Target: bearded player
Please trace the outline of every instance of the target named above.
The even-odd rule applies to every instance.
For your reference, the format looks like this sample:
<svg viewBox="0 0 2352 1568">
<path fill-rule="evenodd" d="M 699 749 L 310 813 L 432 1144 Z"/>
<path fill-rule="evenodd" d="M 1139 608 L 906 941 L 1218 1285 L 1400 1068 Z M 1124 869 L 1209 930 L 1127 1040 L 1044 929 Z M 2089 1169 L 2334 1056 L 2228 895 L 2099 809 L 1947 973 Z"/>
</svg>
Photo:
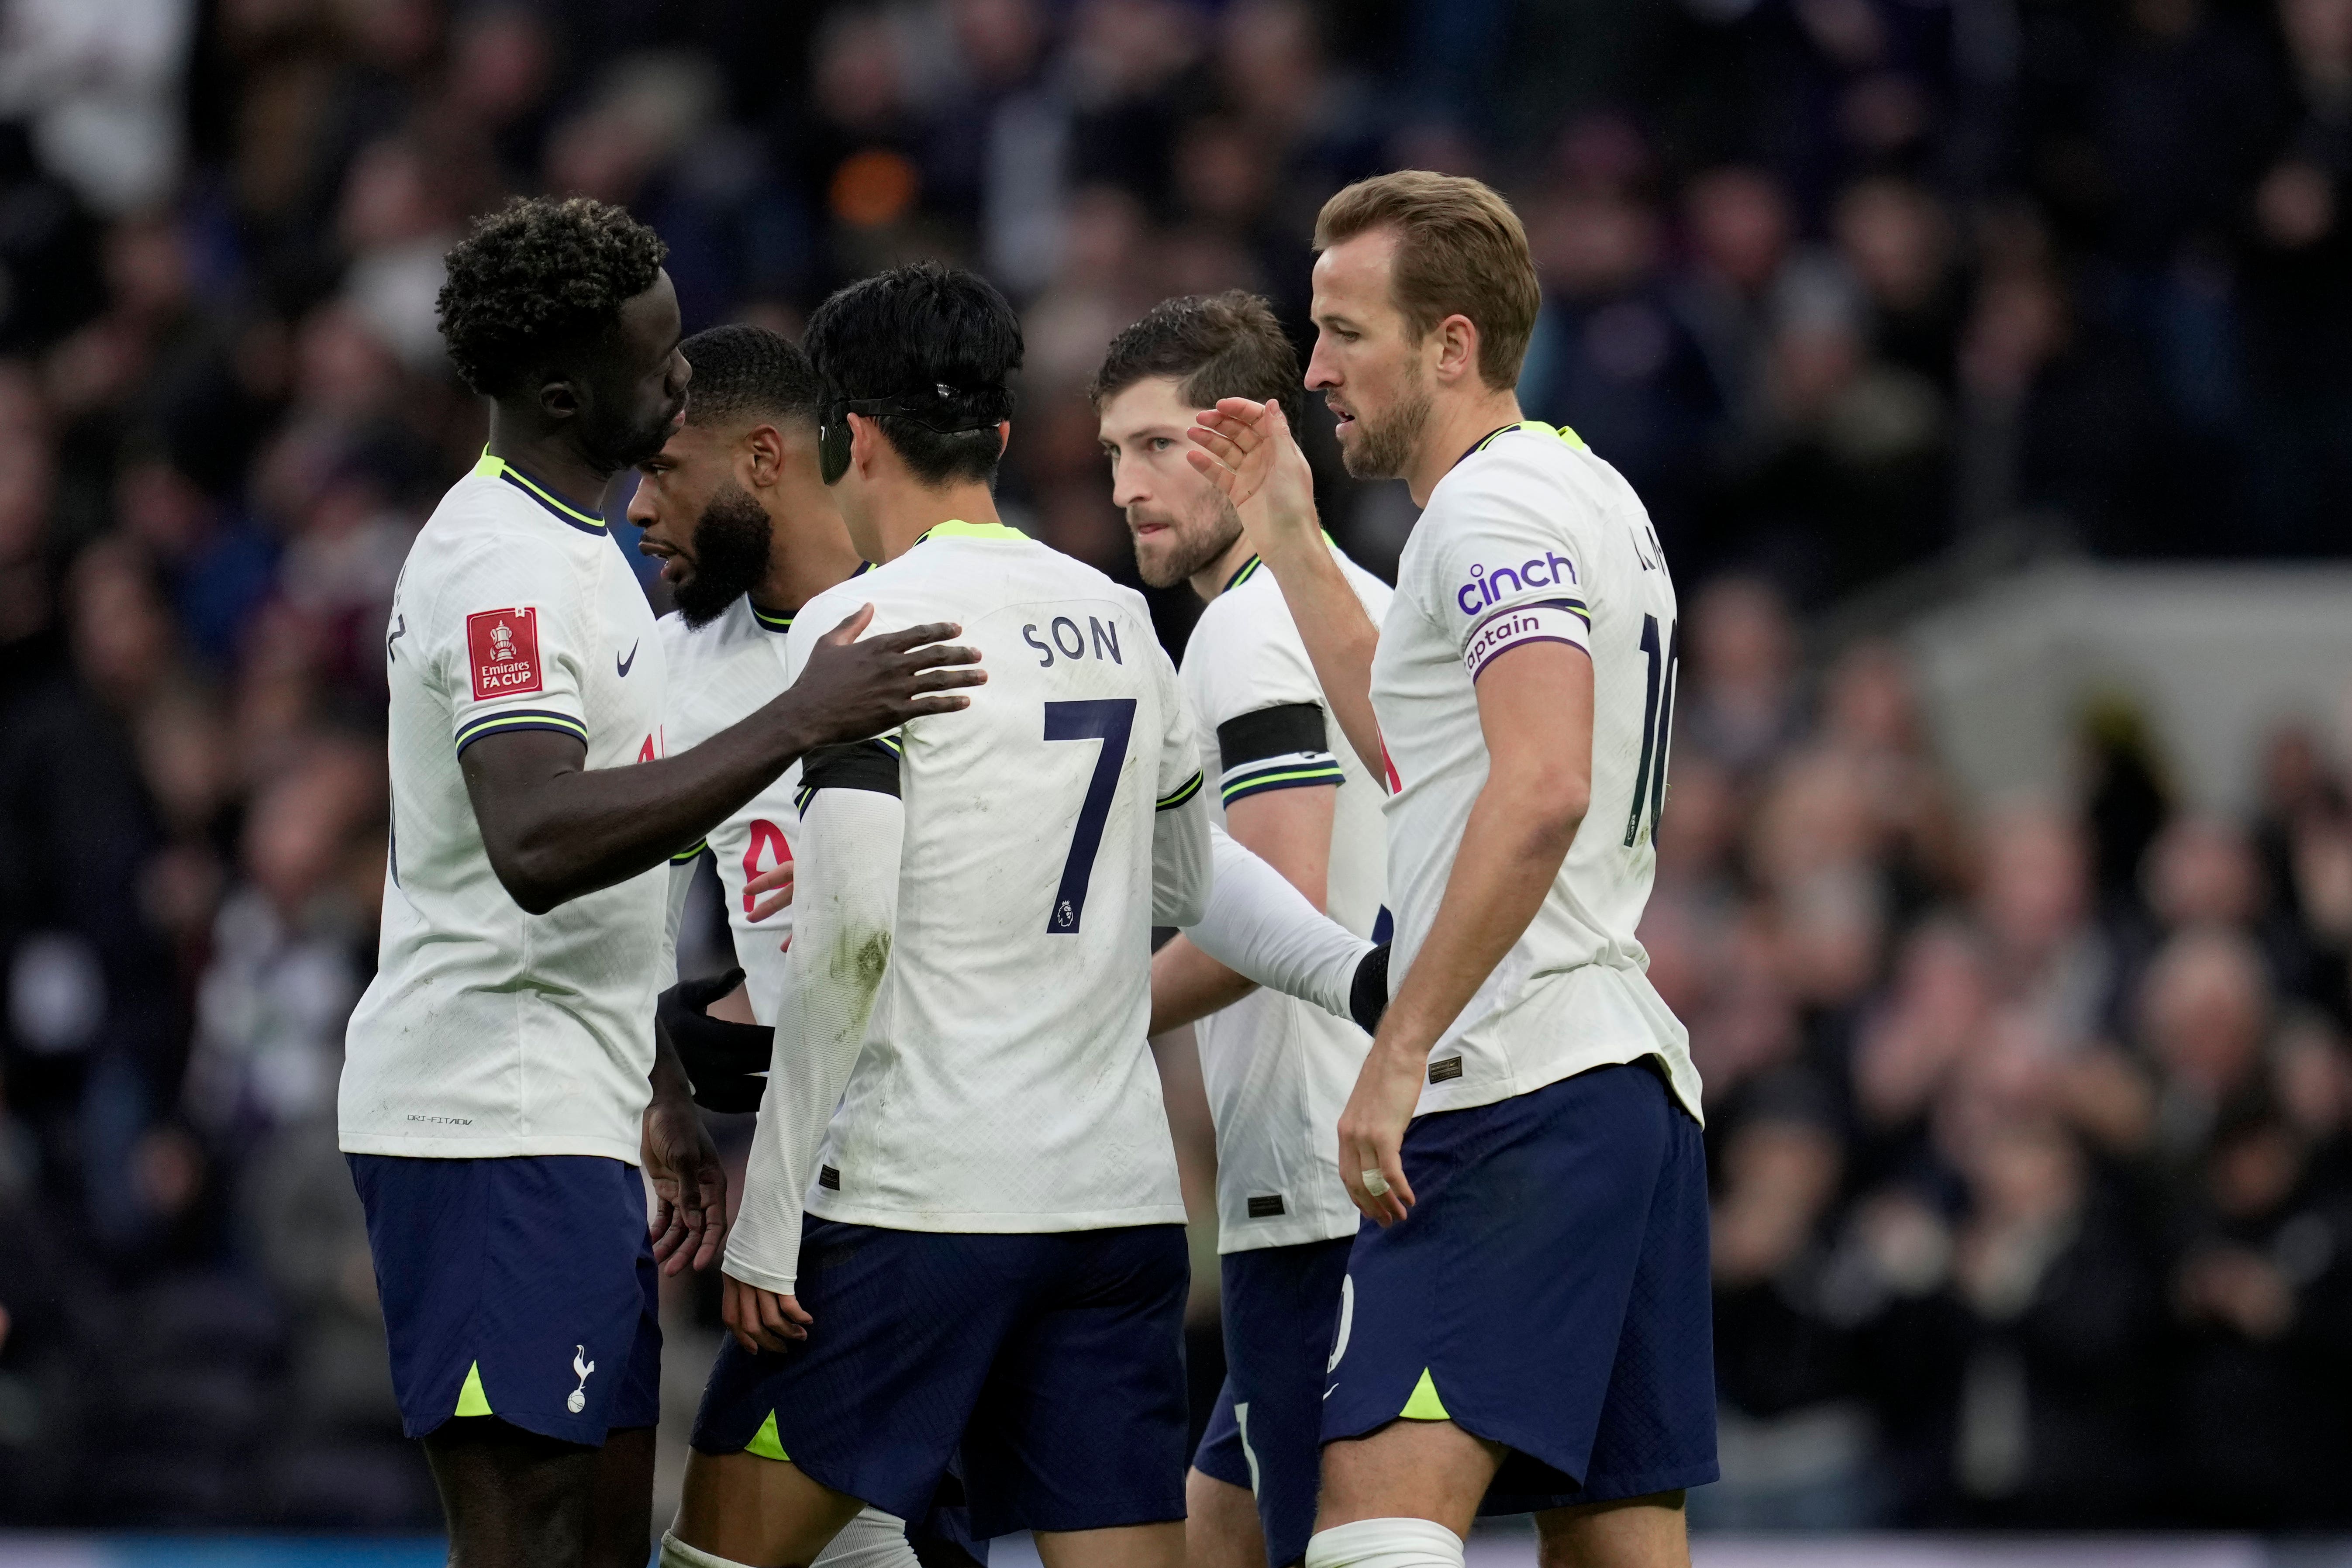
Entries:
<svg viewBox="0 0 2352 1568">
<path fill-rule="evenodd" d="M 1361 936 L 1386 938 L 1381 785 L 1339 737 L 1300 637 L 1272 574 L 1264 571 L 1230 502 L 1187 462 L 1192 421 L 1225 395 L 1301 405 L 1297 357 L 1265 300 L 1234 291 L 1162 302 L 1114 339 L 1091 389 L 1118 503 L 1127 515 L 1143 579 L 1157 587 L 1187 582 L 1207 604 L 1185 647 L 1181 676 L 1200 725 L 1204 767 L 1219 782 L 1214 809 L 1234 838 L 1277 868 L 1306 898 Z M 1180 935 L 1153 958 L 1155 1030 L 1195 1016 L 1202 1069 L 1215 1125 L 1223 1315 L 1228 1374 L 1187 1479 L 1189 1568 L 1283 1568 L 1304 1554 L 1316 1510 L 1322 1385 L 1358 1216 L 1339 1175 L 1335 1125 L 1370 1042 L 1363 1029 L 1309 1004 L 1259 990 Z M 1391 590 L 1331 545 L 1332 557 L 1370 616 L 1385 612 Z"/>
<path fill-rule="evenodd" d="M 706 330 L 679 344 L 695 377 L 686 421 L 656 455 L 642 463 L 628 516 L 644 530 L 639 549 L 661 560 L 677 609 L 658 622 L 670 678 L 663 726 L 671 747 L 691 746 L 760 708 L 785 688 L 784 639 L 803 603 L 866 570 L 818 472 L 816 379 L 803 353 L 778 332 L 740 323 Z M 721 980 L 681 985 L 664 994 L 657 1015 L 665 1037 L 678 1047 L 699 1104 L 723 1110 L 756 1110 L 772 1056 L 775 1010 L 783 992 L 793 846 L 800 832 L 795 763 L 710 831 L 706 841 L 671 858 L 674 910 L 705 847 L 714 856 L 738 966 Z M 961 1528 L 961 1481 L 952 1478 L 913 1534 L 898 1517 L 867 1508 L 837 1534 L 817 1560 L 827 1568 L 905 1568 L 974 1562 L 973 1546 Z"/>
<path fill-rule="evenodd" d="M 446 1510 L 454 1561 L 556 1568 L 638 1568 L 648 1539 L 657 1380 L 655 1262 L 708 1264 L 723 1229 L 724 1184 L 674 1058 L 657 1058 L 652 1016 L 663 948 L 667 862 L 809 749 L 965 704 L 945 689 L 975 683 L 968 651 L 919 647 L 952 629 L 940 625 L 851 644 L 869 616 L 852 616 L 808 662 L 808 679 L 699 746 L 666 757 L 660 738 L 665 666 L 649 609 L 598 508 L 611 475 L 657 452 L 683 418 L 689 374 L 660 240 L 618 208 L 587 201 L 526 200 L 487 219 L 450 253 L 439 321 L 457 370 L 490 403 L 488 447 L 444 499 L 412 547 L 386 626 L 392 825 L 378 972 L 349 1023 L 339 1131 L 364 1207 L 404 1430 L 421 1439 Z M 658 1246 L 648 1246 L 642 1165 L 664 1198 Z"/>
<path fill-rule="evenodd" d="M 1548 1563 L 1653 1568 L 1688 1563 L 1682 1494 L 1716 1477 L 1706 1199 L 1698 1085 L 1684 1030 L 1650 985 L 1635 929 L 1652 883 L 1675 677 L 1676 598 L 1640 499 L 1570 432 L 1524 421 L 1513 391 L 1540 297 L 1523 228 L 1502 198 L 1477 181 L 1410 171 L 1362 182 L 1334 195 L 1318 220 L 1309 389 L 1325 393 L 1350 473 L 1403 479 L 1423 510 L 1401 559 L 1396 597 L 1376 629 L 1316 530 L 1307 475 L 1279 404 L 1229 399 L 1198 423 L 1194 461 L 1234 501 L 1295 616 L 1321 684 L 1360 758 L 1390 775 L 1388 878 L 1396 919 L 1394 995 L 1338 1124 L 1340 1172 L 1367 1224 L 1355 1242 L 1323 1404 L 1322 1495 L 1307 1568 L 1459 1568 L 1475 1513 L 1535 1510 Z"/>
</svg>

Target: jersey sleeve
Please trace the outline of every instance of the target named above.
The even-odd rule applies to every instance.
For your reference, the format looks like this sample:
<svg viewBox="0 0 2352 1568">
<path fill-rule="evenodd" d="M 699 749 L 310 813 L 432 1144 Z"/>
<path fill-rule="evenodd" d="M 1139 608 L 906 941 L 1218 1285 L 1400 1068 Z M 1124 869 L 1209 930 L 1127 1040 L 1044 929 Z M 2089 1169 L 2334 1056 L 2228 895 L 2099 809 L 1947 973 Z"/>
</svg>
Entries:
<svg viewBox="0 0 2352 1568">
<path fill-rule="evenodd" d="M 1340 1017 L 1349 1017 L 1351 989 L 1358 967 L 1375 945 L 1328 919 L 1273 867 L 1211 823 L 1214 875 L 1213 889 L 1197 921 L 1184 928 L 1184 934 L 1211 957 L 1250 980 L 1316 1005 Z"/>
<path fill-rule="evenodd" d="M 1155 641 L 1149 645 L 1154 660 L 1163 717 L 1156 771 L 1155 805 L 1161 813 L 1176 808 L 1198 795 L 1203 784 L 1198 731 L 1192 707 L 1171 663 Z"/>
<path fill-rule="evenodd" d="M 470 546 L 465 558 L 453 563 L 433 606 L 429 621 L 430 658 L 452 704 L 452 742 L 458 752 L 488 734 L 546 730 L 588 741 L 583 696 L 587 647 L 580 630 L 585 620 L 578 573 L 561 552 L 522 537 L 500 534 Z"/>
<path fill-rule="evenodd" d="M 1213 879 L 1209 827 L 1196 725 L 1192 708 L 1166 655 L 1155 642 L 1150 645 L 1156 662 L 1163 710 L 1153 824 L 1153 923 L 1181 926 L 1197 920 L 1205 905 Z"/>
<path fill-rule="evenodd" d="M 1474 681 L 1504 651 L 1535 642 L 1564 643 L 1590 653 L 1585 565 L 1571 531 L 1553 510 L 1576 503 L 1558 489 L 1517 480 L 1510 467 L 1496 462 L 1480 474 L 1464 476 L 1464 489 L 1449 497 L 1420 585 L 1431 614 L 1450 634 Z"/>
<path fill-rule="evenodd" d="M 1231 601 L 1228 614 L 1206 616 L 1187 653 L 1184 680 L 1201 722 L 1213 730 L 1218 745 L 1220 798 L 1226 807 L 1249 795 L 1274 790 L 1339 784 L 1345 777 L 1329 745 L 1329 730 L 1321 691 L 1296 627 L 1278 598 L 1270 605 Z"/>
<path fill-rule="evenodd" d="M 795 939 L 787 959 L 785 994 L 777 1000 L 774 1054 L 749 1158 L 738 1220 L 727 1242 L 725 1272 L 747 1284 L 789 1295 L 795 1288 L 805 1193 L 815 1175 L 824 1132 L 855 1067 L 894 938 L 904 810 L 895 796 L 856 789 L 827 789 L 811 803 L 799 854 Z"/>
</svg>

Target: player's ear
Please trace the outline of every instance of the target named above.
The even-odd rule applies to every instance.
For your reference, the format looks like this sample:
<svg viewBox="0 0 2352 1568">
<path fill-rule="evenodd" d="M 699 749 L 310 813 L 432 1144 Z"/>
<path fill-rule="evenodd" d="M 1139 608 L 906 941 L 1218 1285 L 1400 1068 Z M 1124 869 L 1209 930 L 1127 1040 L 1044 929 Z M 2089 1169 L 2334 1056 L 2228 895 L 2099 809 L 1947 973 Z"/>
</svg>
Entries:
<svg viewBox="0 0 2352 1568">
<path fill-rule="evenodd" d="M 1000 443 L 999 460 L 1009 448 L 1012 424 L 1010 420 L 999 421 L 997 428 Z"/>
<path fill-rule="evenodd" d="M 877 423 L 866 416 L 850 411 L 843 416 L 851 431 L 849 466 L 863 475 L 870 475 L 883 440 Z"/>
<path fill-rule="evenodd" d="M 785 437 L 773 424 L 753 425 L 739 442 L 736 454 L 739 476 L 747 489 L 761 489 L 772 487 L 782 479 L 785 466 Z"/>
<path fill-rule="evenodd" d="M 1447 317 L 1433 329 L 1438 349 L 1434 374 L 1442 384 L 1451 384 L 1477 374 L 1478 329 L 1467 316 L 1457 313 Z"/>
<path fill-rule="evenodd" d="M 539 390 L 538 402 L 542 411 L 551 420 L 559 421 L 572 418 L 581 412 L 581 399 L 571 377 L 557 375 L 543 379 Z"/>
</svg>

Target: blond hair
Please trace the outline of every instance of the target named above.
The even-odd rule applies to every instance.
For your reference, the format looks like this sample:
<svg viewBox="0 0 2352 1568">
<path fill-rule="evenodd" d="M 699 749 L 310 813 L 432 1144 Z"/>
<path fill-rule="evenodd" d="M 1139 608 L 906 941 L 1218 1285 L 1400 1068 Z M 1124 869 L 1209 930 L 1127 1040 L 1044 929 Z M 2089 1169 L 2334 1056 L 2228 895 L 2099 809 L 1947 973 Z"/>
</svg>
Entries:
<svg viewBox="0 0 2352 1568">
<path fill-rule="evenodd" d="M 1391 228 L 1398 235 L 1391 284 L 1394 301 L 1418 339 L 1452 314 L 1465 315 L 1479 331 L 1478 370 L 1482 381 L 1497 390 L 1514 387 L 1534 326 L 1541 297 L 1525 229 L 1500 194 L 1477 179 L 1407 169 L 1355 182 L 1330 197 L 1319 213 L 1313 243 L 1318 253 L 1364 233 Z"/>
</svg>

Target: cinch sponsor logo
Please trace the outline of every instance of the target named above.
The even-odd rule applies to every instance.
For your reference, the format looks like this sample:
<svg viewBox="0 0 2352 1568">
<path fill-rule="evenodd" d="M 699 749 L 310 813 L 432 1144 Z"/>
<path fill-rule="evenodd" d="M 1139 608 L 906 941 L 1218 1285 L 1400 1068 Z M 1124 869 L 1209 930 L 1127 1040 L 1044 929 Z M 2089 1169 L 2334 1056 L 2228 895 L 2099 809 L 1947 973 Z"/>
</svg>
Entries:
<svg viewBox="0 0 2352 1568">
<path fill-rule="evenodd" d="M 1471 566 L 1472 580 L 1456 589 L 1457 606 L 1468 616 L 1527 587 L 1555 587 L 1580 582 L 1571 560 L 1549 552 L 1546 557 L 1531 559 L 1517 566 L 1504 565 L 1490 569 L 1482 563 Z M 1501 585 L 1507 578 L 1509 586 Z M 1565 568 L 1565 580 L 1560 574 Z"/>
</svg>

